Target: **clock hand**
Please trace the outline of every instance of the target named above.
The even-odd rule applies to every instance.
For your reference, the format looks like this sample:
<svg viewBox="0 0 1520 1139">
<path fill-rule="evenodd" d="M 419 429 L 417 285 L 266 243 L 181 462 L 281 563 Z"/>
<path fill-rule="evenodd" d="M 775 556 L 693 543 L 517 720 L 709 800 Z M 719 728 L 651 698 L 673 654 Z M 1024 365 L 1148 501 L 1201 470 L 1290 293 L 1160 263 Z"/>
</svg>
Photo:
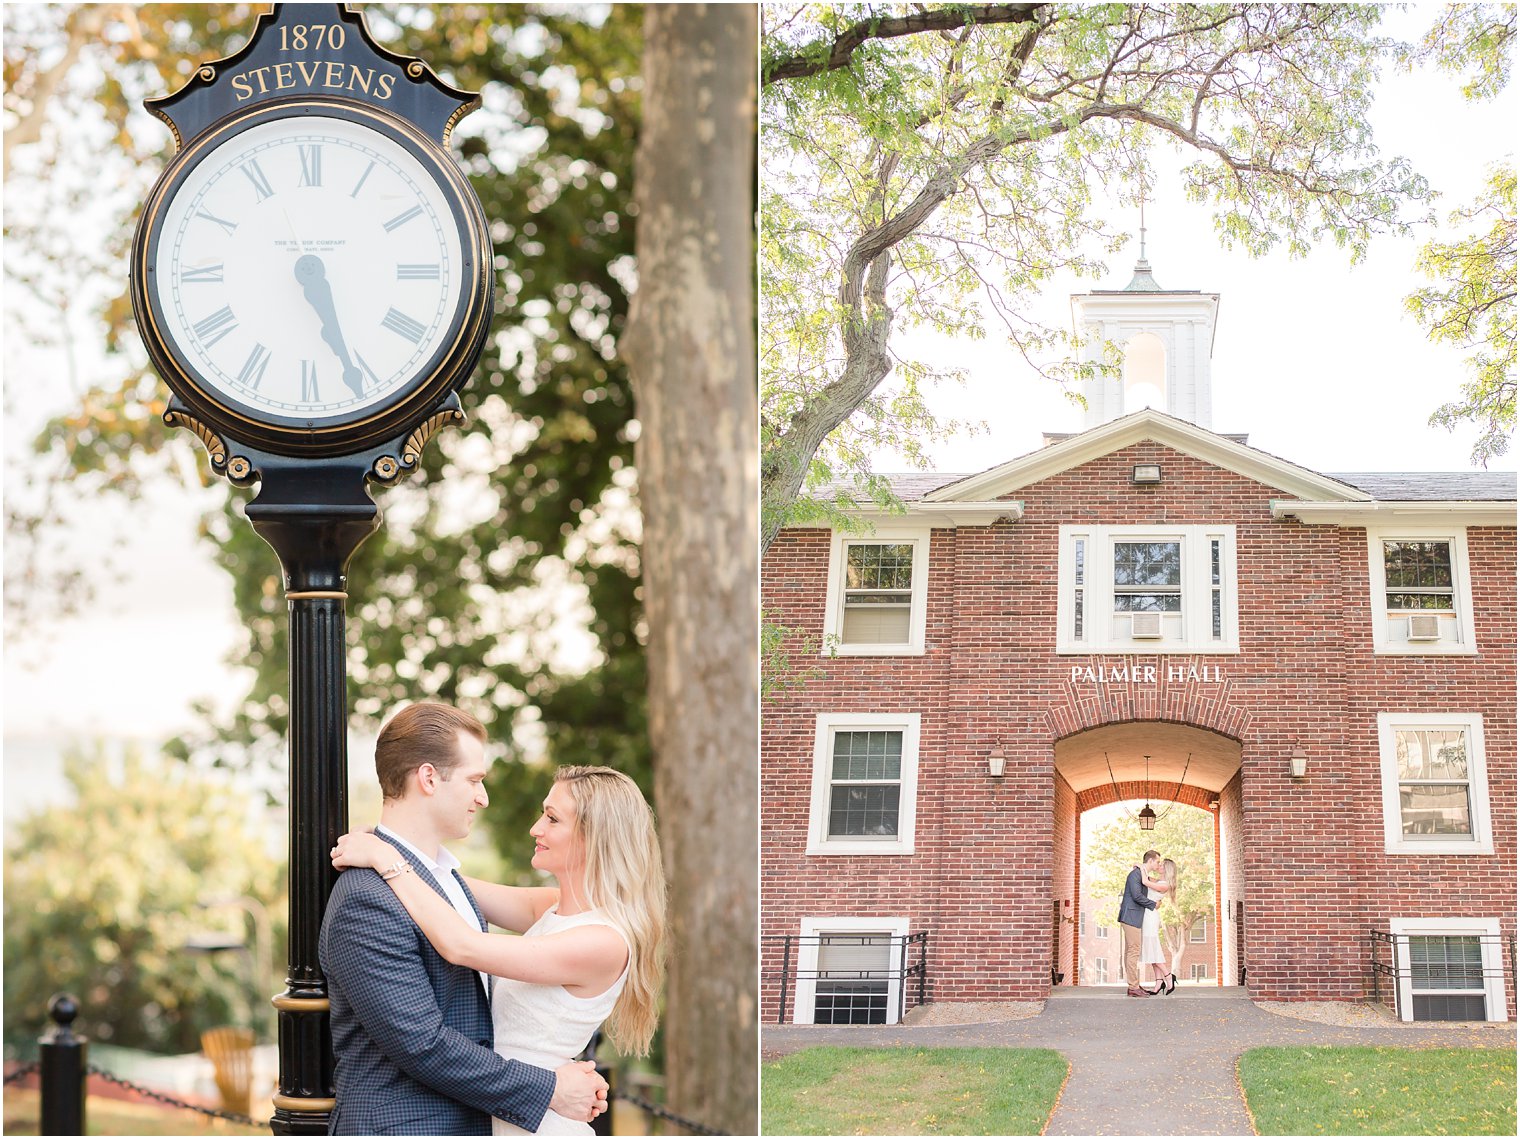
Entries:
<svg viewBox="0 0 1520 1139">
<path fill-rule="evenodd" d="M 343 381 L 359 396 L 363 396 L 363 373 L 351 360 L 337 318 L 330 286 L 325 277 L 325 267 L 319 258 L 307 253 L 296 261 L 294 270 L 297 281 L 301 284 L 305 298 L 318 315 L 322 326 L 322 336 L 343 364 Z"/>
<path fill-rule="evenodd" d="M 306 253 L 304 243 L 296 231 L 288 211 L 282 207 L 281 211 L 287 223 L 287 225 L 302 254 Z"/>
</svg>

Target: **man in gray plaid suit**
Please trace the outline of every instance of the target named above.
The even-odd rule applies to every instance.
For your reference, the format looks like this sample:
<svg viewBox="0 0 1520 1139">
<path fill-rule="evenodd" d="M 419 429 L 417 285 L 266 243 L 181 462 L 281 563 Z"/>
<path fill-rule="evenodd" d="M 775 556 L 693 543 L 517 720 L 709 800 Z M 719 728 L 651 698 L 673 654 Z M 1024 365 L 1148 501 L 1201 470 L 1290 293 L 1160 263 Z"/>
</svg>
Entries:
<svg viewBox="0 0 1520 1139">
<path fill-rule="evenodd" d="M 337 1099 L 329 1124 L 330 1134 L 490 1135 L 494 1116 L 533 1132 L 549 1108 L 566 1117 L 588 1122 L 606 1109 L 606 1084 L 589 1063 L 570 1063 L 553 1072 L 502 1058 L 494 1052 L 489 976 L 446 962 L 433 948 L 379 873 L 353 868 L 341 874 L 326 909 L 319 940 L 319 962 L 328 982 Z M 485 728 L 472 716 L 443 704 L 421 703 L 406 707 L 385 725 L 377 742 L 376 766 L 384 797 L 379 836 L 397 847 L 398 862 L 384 874 L 414 872 L 437 889 L 478 930 L 488 927 L 443 841 L 467 837 L 478 809 L 485 806 Z"/>
</svg>

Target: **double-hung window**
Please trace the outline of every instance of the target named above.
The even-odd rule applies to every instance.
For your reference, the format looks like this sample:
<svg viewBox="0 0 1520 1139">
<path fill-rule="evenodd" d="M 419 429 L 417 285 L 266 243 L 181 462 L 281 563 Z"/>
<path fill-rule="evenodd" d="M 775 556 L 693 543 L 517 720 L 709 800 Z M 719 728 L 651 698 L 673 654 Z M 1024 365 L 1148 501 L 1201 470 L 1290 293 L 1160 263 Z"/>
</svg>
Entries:
<svg viewBox="0 0 1520 1139">
<path fill-rule="evenodd" d="M 1238 652 L 1234 526 L 1181 526 L 1175 527 L 1066 525 L 1060 528 L 1058 623 L 1057 649 L 1062 653 L 1125 652 Z"/>
<path fill-rule="evenodd" d="M 1369 574 L 1375 652 L 1390 654 L 1461 654 L 1475 652 L 1465 530 L 1458 528 L 1440 530 L 1373 527 L 1368 529 Z"/>
<path fill-rule="evenodd" d="M 832 542 L 829 575 L 829 592 L 825 609 L 826 652 L 847 655 L 907 655 L 923 653 L 929 544 L 928 528 L 882 524 L 870 537 L 836 533 Z"/>
<path fill-rule="evenodd" d="M 1207 942 L 1207 918 L 1202 917 L 1195 920 L 1189 930 L 1189 943 L 1203 943 Z"/>
<path fill-rule="evenodd" d="M 820 714 L 817 720 L 808 854 L 909 854 L 913 851 L 919 727 L 919 714 Z"/>
<path fill-rule="evenodd" d="M 1388 853 L 1421 854 L 1489 854 L 1493 852 L 1481 715 L 1379 713 L 1378 719 L 1385 827 L 1385 848 Z"/>
</svg>

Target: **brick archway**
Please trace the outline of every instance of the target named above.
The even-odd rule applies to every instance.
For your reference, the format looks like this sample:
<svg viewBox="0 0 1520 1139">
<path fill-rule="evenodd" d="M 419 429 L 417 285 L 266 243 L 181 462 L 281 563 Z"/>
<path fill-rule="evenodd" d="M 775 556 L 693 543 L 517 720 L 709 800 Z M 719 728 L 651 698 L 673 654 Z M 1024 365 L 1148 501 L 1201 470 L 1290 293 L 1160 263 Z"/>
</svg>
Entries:
<svg viewBox="0 0 1520 1139">
<path fill-rule="evenodd" d="M 1046 718 L 1054 737 L 1051 741 L 1055 783 L 1053 894 L 1073 917 L 1061 940 L 1051 984 L 1094 983 L 1083 978 L 1084 945 L 1087 964 L 1112 952 L 1107 942 L 1083 938 L 1082 819 L 1090 810 L 1118 802 L 1148 799 L 1159 813 L 1173 803 L 1211 813 L 1214 833 L 1214 883 L 1213 948 L 1205 975 L 1217 984 L 1236 984 L 1239 949 L 1225 946 L 1225 936 L 1235 936 L 1234 917 L 1224 921 L 1230 898 L 1221 894 L 1226 878 L 1221 858 L 1228 845 L 1221 827 L 1222 818 L 1236 847 L 1242 838 L 1241 787 L 1243 733 L 1249 717 L 1229 703 L 1228 692 L 1152 692 L 1139 685 L 1123 685 L 1112 691 L 1081 692 L 1068 689 L 1068 699 L 1053 707 Z M 1232 897 L 1238 895 L 1243 882 L 1240 858 L 1229 867 Z M 1171 715 L 1135 716 L 1134 712 L 1167 712 Z M 1105 976 L 1114 977 L 1116 963 L 1111 960 Z"/>
<path fill-rule="evenodd" d="M 1075 798 L 1078 816 L 1093 808 L 1116 802 L 1151 798 L 1157 801 L 1164 800 L 1207 810 L 1217 801 L 1218 792 L 1190 784 L 1162 783 L 1133 780 L 1123 780 L 1116 783 L 1106 783 L 1079 792 Z"/>
</svg>

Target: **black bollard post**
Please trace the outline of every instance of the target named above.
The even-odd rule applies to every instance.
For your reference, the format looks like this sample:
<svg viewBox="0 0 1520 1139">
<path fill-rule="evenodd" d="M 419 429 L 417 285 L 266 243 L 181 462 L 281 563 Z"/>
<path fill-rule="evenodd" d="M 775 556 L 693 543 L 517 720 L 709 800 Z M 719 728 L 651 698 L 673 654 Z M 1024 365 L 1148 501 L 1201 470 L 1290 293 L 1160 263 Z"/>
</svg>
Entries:
<svg viewBox="0 0 1520 1139">
<path fill-rule="evenodd" d="M 596 1073 L 608 1082 L 607 1100 L 609 1108 L 591 1122 L 592 1134 L 604 1136 L 613 1135 L 612 1122 L 612 1104 L 614 1092 L 613 1083 L 613 1070 L 596 1056 L 602 1036 L 601 1030 L 597 1029 L 593 1034 L 580 1058 L 594 1063 Z"/>
<path fill-rule="evenodd" d="M 50 1136 L 85 1136 L 86 1072 L 87 1039 L 74 1033 L 71 1026 L 79 1011 L 78 1001 L 70 994 L 57 994 L 49 1001 L 49 1014 L 54 1024 L 39 1040 L 40 1100 L 41 1105 L 40 1134 Z"/>
</svg>

